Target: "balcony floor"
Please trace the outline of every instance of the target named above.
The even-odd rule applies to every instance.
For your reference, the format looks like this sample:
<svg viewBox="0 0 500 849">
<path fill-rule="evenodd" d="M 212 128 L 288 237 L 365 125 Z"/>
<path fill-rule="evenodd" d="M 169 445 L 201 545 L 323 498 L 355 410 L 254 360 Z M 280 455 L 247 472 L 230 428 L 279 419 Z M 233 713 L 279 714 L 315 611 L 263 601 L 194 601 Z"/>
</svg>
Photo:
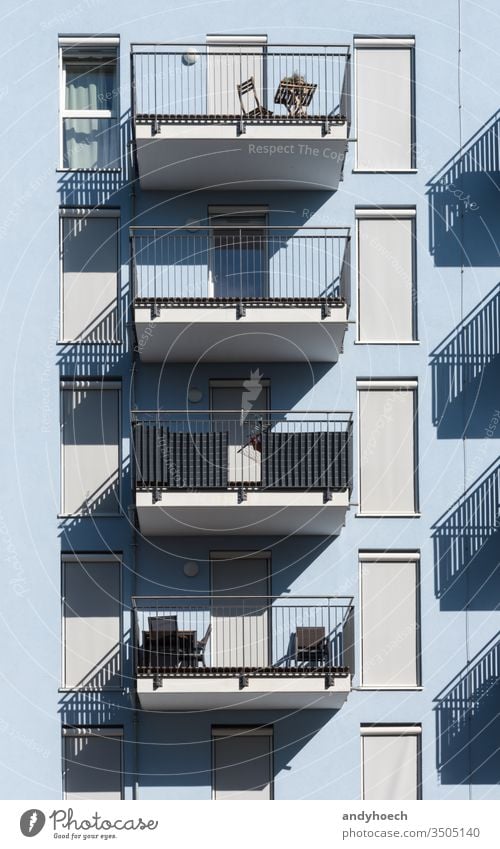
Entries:
<svg viewBox="0 0 500 849">
<path fill-rule="evenodd" d="M 164 306 L 160 305 L 159 315 L 152 319 L 151 306 L 136 305 L 134 313 L 139 355 L 143 362 L 226 362 L 230 361 L 251 362 L 255 361 L 255 351 L 259 350 L 259 359 L 264 362 L 336 362 L 342 347 L 347 324 L 347 306 L 340 304 L 331 306 L 331 315 L 322 317 L 320 306 L 246 306 L 246 315 L 237 318 L 236 306 Z"/>
<path fill-rule="evenodd" d="M 237 491 L 204 491 L 192 492 L 182 491 L 158 492 L 159 500 L 155 501 L 152 492 L 136 491 L 136 506 L 140 530 L 146 536 L 178 536 L 239 535 L 338 535 L 344 523 L 349 504 L 349 491 L 332 492 L 331 500 L 325 503 L 322 491 L 248 491 L 246 500 L 239 503 Z"/>
<path fill-rule="evenodd" d="M 332 191 L 338 189 L 347 148 L 348 128 L 346 121 L 332 123 L 329 134 L 323 135 L 323 125 L 318 122 L 258 124 L 247 123 L 245 134 L 239 134 L 238 123 L 176 123 L 160 124 L 156 134 L 152 135 L 152 123 L 138 120 L 135 124 L 136 147 L 141 189 L 149 190 L 207 189 L 217 187 L 237 191 L 262 188 L 273 190 L 287 189 Z"/>
<path fill-rule="evenodd" d="M 193 677 L 176 676 L 163 678 L 161 686 L 154 690 L 152 677 L 137 678 L 137 693 L 142 709 L 154 711 L 224 709 L 339 709 L 347 699 L 351 689 L 351 678 L 350 674 L 334 675 L 331 686 L 325 687 L 325 673 L 321 675 L 287 676 L 249 676 L 245 687 L 241 689 L 239 676 L 210 677 L 206 675 Z"/>
</svg>

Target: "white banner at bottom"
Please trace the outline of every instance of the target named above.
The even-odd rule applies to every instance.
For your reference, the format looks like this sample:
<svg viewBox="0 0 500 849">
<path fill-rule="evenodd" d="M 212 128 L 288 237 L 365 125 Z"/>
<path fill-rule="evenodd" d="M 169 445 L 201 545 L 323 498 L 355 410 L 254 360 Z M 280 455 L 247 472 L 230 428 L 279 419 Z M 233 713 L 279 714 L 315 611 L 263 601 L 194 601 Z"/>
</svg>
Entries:
<svg viewBox="0 0 500 849">
<path fill-rule="evenodd" d="M 71 844 L 133 846 L 147 849 L 202 846 L 220 849 L 254 849 L 274 845 L 294 849 L 315 845 L 326 847 L 407 847 L 473 847 L 489 849 L 500 846 L 498 834 L 498 818 L 500 807 L 499 801 L 434 801 L 400 802 L 317 801 L 235 802 L 228 804 L 205 801 L 52 801 L 0 801 L 3 847 L 31 846 L 35 849 Z"/>
</svg>

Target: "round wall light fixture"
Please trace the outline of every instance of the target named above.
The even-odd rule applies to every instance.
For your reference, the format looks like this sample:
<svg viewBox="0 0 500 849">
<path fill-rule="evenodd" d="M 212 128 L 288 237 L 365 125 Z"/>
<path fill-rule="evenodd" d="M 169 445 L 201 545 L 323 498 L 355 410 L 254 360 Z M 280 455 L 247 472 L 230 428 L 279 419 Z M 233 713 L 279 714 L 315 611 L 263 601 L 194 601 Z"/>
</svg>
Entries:
<svg viewBox="0 0 500 849">
<path fill-rule="evenodd" d="M 203 394 L 201 390 L 195 387 L 191 387 L 188 392 L 188 402 L 195 404 L 200 402 L 203 396 Z"/>
<path fill-rule="evenodd" d="M 196 63 L 198 57 L 198 53 L 195 48 L 189 47 L 185 52 L 182 57 L 182 61 L 185 66 L 190 66 Z"/>
<path fill-rule="evenodd" d="M 198 564 L 194 561 L 186 561 L 183 567 L 184 574 L 188 577 L 193 577 L 197 576 L 199 572 L 199 568 Z"/>
</svg>

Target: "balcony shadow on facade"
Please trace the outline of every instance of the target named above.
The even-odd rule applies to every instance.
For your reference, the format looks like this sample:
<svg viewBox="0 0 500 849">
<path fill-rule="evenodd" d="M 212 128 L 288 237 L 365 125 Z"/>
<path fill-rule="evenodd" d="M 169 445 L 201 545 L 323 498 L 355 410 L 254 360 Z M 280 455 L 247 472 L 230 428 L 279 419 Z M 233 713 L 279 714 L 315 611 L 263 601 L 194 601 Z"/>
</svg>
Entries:
<svg viewBox="0 0 500 849">
<path fill-rule="evenodd" d="M 500 156 L 499 141 L 500 109 L 476 132 L 428 183 L 430 248 L 436 266 L 453 267 L 463 265 L 473 267 L 500 266 L 499 246 L 495 236 L 497 232 L 498 194 L 500 183 Z"/>
<path fill-rule="evenodd" d="M 496 420 L 499 416 L 498 391 L 498 370 L 500 362 L 500 283 L 475 307 L 431 354 L 432 382 L 432 417 L 439 438 L 500 438 L 500 429 Z"/>
<path fill-rule="evenodd" d="M 281 711 L 251 712 L 212 711 L 204 714 L 204 721 L 200 721 L 200 714 L 185 712 L 166 714 L 147 712 L 141 713 L 139 723 L 140 746 L 139 751 L 139 785 L 143 791 L 173 787 L 180 788 L 211 787 L 213 780 L 213 774 L 211 766 L 211 730 L 214 725 L 234 726 L 238 728 L 249 726 L 255 728 L 272 726 L 274 731 L 273 740 L 273 780 L 277 779 L 281 773 L 293 771 L 293 761 L 300 752 L 311 740 L 335 715 L 336 711 L 319 711 L 302 710 L 286 713 Z"/>
<path fill-rule="evenodd" d="M 436 698 L 436 722 L 437 766 L 442 784 L 496 785 L 500 783 L 500 664 L 500 642 L 498 633 Z"/>
<path fill-rule="evenodd" d="M 500 460 L 496 460 L 433 527 L 436 596 L 440 599 L 441 610 L 500 610 L 500 564 L 497 559 L 500 548 Z"/>
</svg>

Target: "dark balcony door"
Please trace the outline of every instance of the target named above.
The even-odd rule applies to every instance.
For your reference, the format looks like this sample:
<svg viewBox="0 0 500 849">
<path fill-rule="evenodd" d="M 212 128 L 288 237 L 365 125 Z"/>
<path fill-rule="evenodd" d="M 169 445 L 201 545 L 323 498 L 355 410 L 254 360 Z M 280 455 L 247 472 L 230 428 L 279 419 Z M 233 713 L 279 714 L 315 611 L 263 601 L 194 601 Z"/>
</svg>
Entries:
<svg viewBox="0 0 500 849">
<path fill-rule="evenodd" d="M 213 381 L 211 385 L 211 406 L 213 427 L 218 432 L 228 433 L 227 480 L 229 485 L 260 485 L 262 476 L 261 469 L 261 423 L 267 418 L 269 381 L 262 381 L 257 373 L 249 376 L 248 380 L 240 381 Z"/>
<path fill-rule="evenodd" d="M 258 299 L 268 297 L 268 243 L 266 233 L 266 215 L 235 215 L 224 217 L 218 216 L 211 219 L 213 227 L 212 234 L 210 276 L 211 289 L 213 297 L 223 299 Z"/>
<path fill-rule="evenodd" d="M 213 559 L 212 564 L 212 593 L 215 598 L 212 603 L 212 652 L 211 665 L 227 667 L 255 667 L 260 668 L 269 666 L 269 652 L 270 648 L 268 600 L 269 588 L 269 562 L 267 558 L 260 559 L 256 558 L 238 559 Z M 244 600 L 235 596 L 248 596 Z"/>
</svg>

